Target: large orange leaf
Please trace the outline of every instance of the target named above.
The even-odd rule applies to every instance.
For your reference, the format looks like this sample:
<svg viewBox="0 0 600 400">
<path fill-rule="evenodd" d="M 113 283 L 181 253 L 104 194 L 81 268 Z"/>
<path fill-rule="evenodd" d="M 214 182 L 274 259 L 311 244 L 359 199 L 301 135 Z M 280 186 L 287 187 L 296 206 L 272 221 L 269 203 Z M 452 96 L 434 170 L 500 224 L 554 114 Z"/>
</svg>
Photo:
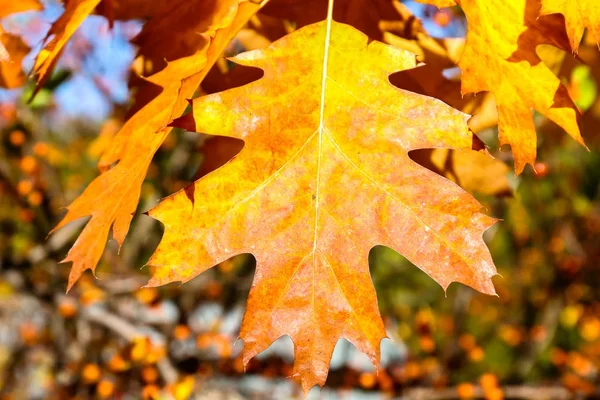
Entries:
<svg viewBox="0 0 600 400">
<path fill-rule="evenodd" d="M 489 294 L 494 293 L 491 277 L 497 273 L 481 233 L 496 221 L 480 212 L 481 205 L 458 186 L 410 160 L 408 151 L 423 148 L 471 149 L 472 135 L 465 124 L 468 116 L 435 99 L 397 89 L 387 78 L 394 71 L 415 67 L 415 55 L 373 40 L 346 24 L 322 22 L 302 28 L 272 44 L 267 49 L 248 52 L 234 58 L 235 63 L 264 69 L 264 77 L 247 85 L 193 100 L 193 114 L 175 123 L 191 130 L 237 138 L 246 142 L 241 152 L 224 166 L 164 200 L 149 213 L 164 224 L 166 233 L 149 263 L 154 269 L 149 286 L 189 280 L 220 262 L 241 253 L 251 253 L 256 257 L 257 267 L 240 335 L 244 343 L 244 364 L 282 335 L 289 335 L 295 343 L 295 375 L 300 377 L 304 391 L 325 382 L 332 351 L 338 339 L 346 338 L 377 363 L 381 338 L 386 337 L 368 267 L 368 253 L 374 245 L 386 245 L 396 250 L 436 280 L 444 289 L 455 280 Z"/>
<path fill-rule="evenodd" d="M 58 60 L 64 47 L 68 41 L 88 15 L 93 11 L 101 0 L 71 0 L 66 3 L 66 7 L 63 13 L 52 25 L 47 35 L 47 41 L 35 60 L 33 71 L 37 75 L 38 89 L 49 78 L 53 68 Z"/>
<path fill-rule="evenodd" d="M 113 237 L 121 247 L 127 233 L 139 200 L 141 186 L 152 157 L 171 130 L 167 125 L 183 113 L 188 104 L 187 99 L 192 97 L 199 84 L 224 48 L 235 34 L 261 6 L 242 0 L 201 0 L 207 7 L 206 12 L 197 14 L 204 22 L 204 40 L 194 54 L 171 61 L 165 68 L 147 79 L 149 84 L 160 89 L 160 93 L 155 97 L 143 100 L 143 105 L 125 124 L 112 140 L 109 148 L 99 161 L 99 167 L 102 172 L 69 207 L 66 215 L 53 231 L 77 219 L 87 216 L 91 218 L 63 262 L 73 262 L 68 285 L 69 289 L 87 268 L 94 270 L 104 250 L 107 237 L 112 225 Z M 229 11 L 225 18 L 215 20 L 212 13 L 225 9 Z"/>
<path fill-rule="evenodd" d="M 557 13 L 563 14 L 565 19 L 567 32 L 573 52 L 577 52 L 586 26 L 589 30 L 589 33 L 593 35 L 597 43 L 600 44 L 600 3 L 596 0 L 541 0 L 542 5 L 540 15 L 547 15 Z"/>
<path fill-rule="evenodd" d="M 536 47 L 541 44 L 548 44 L 567 49 L 566 38 L 561 38 L 562 22 L 554 16 L 539 17 L 540 6 L 536 1 L 518 0 L 462 0 L 458 2 L 464 10 L 468 23 L 467 42 L 459 63 L 462 73 L 462 93 L 492 92 L 497 100 L 499 135 L 501 144 L 510 144 L 514 155 L 516 173 L 520 174 L 527 163 L 533 165 L 536 157 L 537 139 L 533 121 L 532 108 L 540 112 L 563 128 L 574 139 L 583 144 L 578 123 L 580 115 L 566 88 L 537 55 Z M 449 0 L 422 0 L 428 3 L 444 6 L 449 4 Z"/>
</svg>

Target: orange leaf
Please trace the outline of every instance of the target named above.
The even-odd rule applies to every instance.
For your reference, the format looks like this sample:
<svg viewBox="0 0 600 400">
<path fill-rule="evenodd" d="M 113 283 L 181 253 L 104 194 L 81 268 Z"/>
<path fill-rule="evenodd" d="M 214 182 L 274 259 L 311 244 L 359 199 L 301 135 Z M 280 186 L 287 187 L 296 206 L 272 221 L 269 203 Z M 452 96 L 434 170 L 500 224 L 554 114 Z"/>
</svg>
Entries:
<svg viewBox="0 0 600 400">
<path fill-rule="evenodd" d="M 261 6 L 243 0 L 201 0 L 207 7 L 204 13 L 198 12 L 204 22 L 204 41 L 194 54 L 181 57 L 168 63 L 165 68 L 148 78 L 148 85 L 162 90 L 152 99 L 139 94 L 138 99 L 143 105 L 125 124 L 115 136 L 99 162 L 99 167 L 102 172 L 68 208 L 68 213 L 52 232 L 77 219 L 88 216 L 92 217 L 63 262 L 73 262 L 68 285 L 69 290 L 86 269 L 94 270 L 103 252 L 109 231 L 112 225 L 113 237 L 121 247 L 138 204 L 142 182 L 154 154 L 171 130 L 167 125 L 175 118 L 181 116 L 188 104 L 187 99 L 191 97 L 210 68 L 234 35 Z M 223 8 L 233 15 L 216 22 L 211 13 L 219 13 Z"/>
<path fill-rule="evenodd" d="M 101 0 L 71 0 L 66 3 L 66 7 L 63 13 L 52 25 L 45 39 L 53 38 L 46 41 L 45 45 L 36 58 L 33 69 L 33 73 L 37 75 L 37 88 L 41 87 L 50 76 L 53 68 L 60 56 L 65 45 L 81 24 L 85 19 L 94 9 Z"/>
<path fill-rule="evenodd" d="M 29 53 L 30 49 L 23 41 L 20 37 L 3 31 L 0 25 L 0 87 L 11 89 L 21 86 L 25 82 L 26 77 L 22 69 L 22 62 L 25 56 Z M 7 53 L 3 56 L 3 51 Z"/>
<path fill-rule="evenodd" d="M 41 4 L 38 0 L 21 0 L 17 1 L 13 0 L 0 0 L 0 18 L 3 18 L 9 15 L 22 12 L 29 11 L 33 11 L 40 10 L 43 8 Z"/>
<path fill-rule="evenodd" d="M 545 15 L 557 13 L 563 14 L 565 19 L 567 32 L 573 52 L 577 52 L 583 35 L 584 29 L 587 27 L 600 46 L 600 5 L 597 0 L 541 0 L 542 7 L 539 15 Z"/>
<path fill-rule="evenodd" d="M 28 53 L 30 49 L 22 40 L 20 37 L 5 32 L 0 24 L 0 87 L 9 88 L 9 89 L 17 87 L 23 84 L 25 80 L 25 76 L 22 70 L 21 64 L 23 59 Z M 42 10 L 42 5 L 36 0 L 23 0 L 19 1 L 9 0 L 0 0 L 0 19 L 4 18 L 12 14 L 28 11 Z"/>
<path fill-rule="evenodd" d="M 466 125 L 468 116 L 435 99 L 401 90 L 389 83 L 388 76 L 396 70 L 415 67 L 415 57 L 408 52 L 374 41 L 347 24 L 321 22 L 298 30 L 262 50 L 251 51 L 235 57 L 232 62 L 265 70 L 263 78 L 248 85 L 193 100 L 193 116 L 176 123 L 213 135 L 224 135 L 244 140 L 243 150 L 224 166 L 166 199 L 149 213 L 165 225 L 165 235 L 149 263 L 156 270 L 148 286 L 156 286 L 175 281 L 187 281 L 209 268 L 240 253 L 251 253 L 257 258 L 257 267 L 240 336 L 244 341 L 244 364 L 286 333 L 294 340 L 296 353 L 295 374 L 301 377 L 304 392 L 325 382 L 332 351 L 338 339 L 346 338 L 378 363 L 380 340 L 386 337 L 368 267 L 368 253 L 376 245 L 386 245 L 398 251 L 446 288 L 454 280 L 494 295 L 491 277 L 497 273 L 481 234 L 496 221 L 478 212 L 482 206 L 458 186 L 411 161 L 407 152 L 422 148 L 471 148 L 473 138 Z"/>
<path fill-rule="evenodd" d="M 583 144 L 578 122 L 580 115 L 566 88 L 536 54 L 536 47 L 541 44 L 550 44 L 564 49 L 569 45 L 559 35 L 562 29 L 560 20 L 552 17 L 539 17 L 539 6 L 534 1 L 516 0 L 507 2 L 502 0 L 463 0 L 458 1 L 466 15 L 468 23 L 467 43 L 459 64 L 462 71 L 462 94 L 492 91 L 497 102 L 500 144 L 511 144 L 514 156 L 516 173 L 520 175 L 526 164 L 534 164 L 536 156 L 537 138 L 531 109 L 537 110 L 556 123 L 578 142 Z M 447 5 L 448 1 L 427 0 L 422 1 L 440 6 Z"/>
</svg>

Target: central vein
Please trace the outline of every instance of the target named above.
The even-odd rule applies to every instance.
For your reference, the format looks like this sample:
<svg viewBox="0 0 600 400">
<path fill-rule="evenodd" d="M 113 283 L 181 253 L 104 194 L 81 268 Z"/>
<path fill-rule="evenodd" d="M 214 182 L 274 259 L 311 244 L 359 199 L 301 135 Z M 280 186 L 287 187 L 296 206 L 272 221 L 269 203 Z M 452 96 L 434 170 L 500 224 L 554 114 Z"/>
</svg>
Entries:
<svg viewBox="0 0 600 400">
<path fill-rule="evenodd" d="M 313 254 L 313 269 L 315 264 L 315 255 L 317 248 L 318 227 L 319 213 L 320 189 L 320 173 L 322 158 L 322 146 L 324 131 L 324 116 L 327 80 L 328 68 L 328 61 L 330 42 L 333 6 L 334 0 L 329 0 L 328 3 L 326 32 L 324 44 L 324 48 L 322 72 L 321 93 L 318 132 L 318 149 L 317 170 L 315 200 L 315 220 L 314 231 Z"/>
</svg>

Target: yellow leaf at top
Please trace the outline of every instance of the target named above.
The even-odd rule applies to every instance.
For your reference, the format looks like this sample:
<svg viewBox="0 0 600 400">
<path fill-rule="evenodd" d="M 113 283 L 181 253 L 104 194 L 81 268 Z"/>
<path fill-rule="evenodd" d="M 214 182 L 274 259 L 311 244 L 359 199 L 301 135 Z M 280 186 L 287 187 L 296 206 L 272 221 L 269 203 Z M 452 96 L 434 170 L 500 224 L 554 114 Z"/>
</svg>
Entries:
<svg viewBox="0 0 600 400">
<path fill-rule="evenodd" d="M 446 288 L 455 280 L 489 294 L 495 293 L 491 277 L 497 273 L 481 234 L 496 221 L 480 212 L 481 204 L 455 184 L 410 160 L 410 150 L 425 148 L 471 149 L 473 137 L 466 124 L 468 116 L 435 99 L 398 89 L 389 82 L 390 73 L 415 66 L 415 55 L 367 38 L 354 27 L 329 20 L 301 28 L 265 48 L 235 56 L 234 63 L 263 69 L 264 77 L 247 85 L 193 100 L 193 113 L 175 123 L 199 132 L 236 138 L 246 142 L 240 153 L 222 167 L 166 199 L 148 213 L 165 225 L 164 237 L 148 263 L 154 271 L 149 287 L 190 279 L 219 263 L 241 253 L 252 253 L 258 262 L 240 335 L 244 342 L 244 364 L 284 334 L 294 341 L 296 358 L 293 375 L 300 377 L 304 392 L 325 382 L 334 345 L 344 337 L 378 363 L 381 339 L 386 337 L 369 271 L 368 254 L 375 245 L 385 245 L 399 252 Z"/>
<path fill-rule="evenodd" d="M 563 14 L 565 19 L 566 27 L 572 50 L 577 53 L 583 35 L 584 29 L 588 28 L 590 35 L 591 33 L 600 46 L 600 2 L 597 0 L 541 0 L 542 7 L 539 15 L 545 15 L 557 13 Z"/>
<path fill-rule="evenodd" d="M 539 17 L 539 4 L 534 1 L 522 0 L 462 0 L 456 2 L 462 7 L 468 22 L 466 46 L 459 62 L 462 73 L 462 94 L 489 91 L 494 94 L 497 106 L 500 144 L 510 144 L 514 156 L 516 173 L 520 174 L 526 165 L 535 163 L 537 148 L 537 140 L 533 116 L 534 108 L 560 126 L 579 143 L 583 144 L 578 121 L 580 115 L 566 88 L 542 61 L 536 52 L 536 46 L 546 43 L 563 49 L 569 45 L 561 37 L 562 22 L 550 16 Z M 436 4 L 436 0 L 421 0 L 425 2 Z"/>
<path fill-rule="evenodd" d="M 47 38 L 52 37 L 45 45 L 36 58 L 33 69 L 33 73 L 37 75 L 38 88 L 43 85 L 50 75 L 65 45 L 81 24 L 85 19 L 94 9 L 101 0 L 71 0 L 66 3 L 66 7 L 63 13 L 52 25 L 47 35 Z"/>
</svg>

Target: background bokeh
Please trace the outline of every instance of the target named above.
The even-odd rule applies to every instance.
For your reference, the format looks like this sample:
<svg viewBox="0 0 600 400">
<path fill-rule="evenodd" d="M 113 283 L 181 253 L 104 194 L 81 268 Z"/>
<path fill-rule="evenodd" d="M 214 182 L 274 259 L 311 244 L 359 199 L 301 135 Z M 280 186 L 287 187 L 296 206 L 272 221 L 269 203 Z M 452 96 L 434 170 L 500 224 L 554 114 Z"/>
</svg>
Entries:
<svg viewBox="0 0 600 400">
<path fill-rule="evenodd" d="M 88 272 L 67 296 L 65 290 L 70 264 L 59 264 L 85 222 L 75 223 L 47 237 L 68 206 L 97 174 L 96 162 L 123 120 L 130 100 L 127 82 L 136 49 L 128 42 L 140 31 L 143 21 L 116 22 L 112 28 L 103 16 L 90 16 L 70 41 L 51 80 L 30 103 L 33 82 L 20 89 L 0 91 L 0 399 L 83 398 L 199 398 L 292 398 L 302 396 L 292 379 L 293 347 L 289 338 L 281 339 L 243 370 L 237 336 L 254 270 L 254 258 L 242 255 L 221 264 L 182 286 L 170 285 L 156 289 L 141 289 L 150 275 L 144 265 L 163 233 L 159 223 L 142 214 L 163 197 L 178 190 L 218 164 L 215 140 L 194 132 L 174 131 L 155 155 L 142 190 L 141 201 L 130 232 L 120 253 L 111 240 L 97 271 L 97 280 Z M 492 162 L 455 153 L 417 154 L 413 158 L 456 181 L 479 198 L 489 214 L 501 220 L 484 235 L 501 276 L 493 278 L 499 297 L 489 297 L 454 282 L 445 293 L 433 280 L 398 254 L 382 246 L 372 250 L 369 264 L 390 339 L 383 342 L 382 370 L 376 373 L 366 357 L 342 340 L 335 349 L 329 381 L 320 394 L 314 389 L 310 398 L 488 398 L 600 398 L 600 102 L 596 96 L 600 77 L 600 53 L 591 38 L 585 37 L 578 58 L 563 53 L 547 58 L 584 114 L 581 127 L 589 152 L 544 118 L 536 115 L 539 143 L 536 172 L 529 168 L 519 177 L 513 176 L 511 153 L 498 148 L 496 127 L 478 132 L 496 160 Z M 44 11 L 14 15 L 1 22 L 6 31 L 20 34 L 33 49 L 22 65 L 28 70 L 52 21 L 60 15 L 62 4 L 49 0 Z M 463 36 L 468 28 L 461 12 L 405 2 L 432 37 Z M 203 84 L 205 94 L 220 89 L 213 80 L 225 71 L 220 63 Z M 226 53 L 234 54 L 244 50 L 247 39 L 233 41 Z M 458 79 L 456 68 L 446 70 L 448 79 Z"/>
</svg>

